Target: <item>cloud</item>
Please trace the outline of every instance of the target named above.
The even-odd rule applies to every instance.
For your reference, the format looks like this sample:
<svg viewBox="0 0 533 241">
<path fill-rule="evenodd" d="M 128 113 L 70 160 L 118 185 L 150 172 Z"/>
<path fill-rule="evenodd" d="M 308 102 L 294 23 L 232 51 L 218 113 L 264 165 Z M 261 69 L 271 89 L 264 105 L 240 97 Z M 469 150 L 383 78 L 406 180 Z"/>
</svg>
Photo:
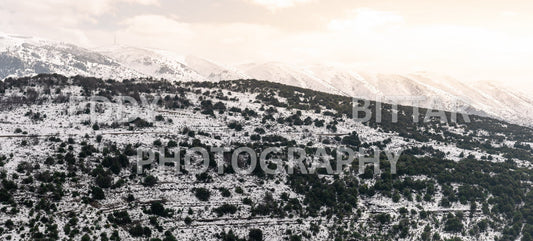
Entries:
<svg viewBox="0 0 533 241">
<path fill-rule="evenodd" d="M 154 37 L 164 37 L 169 38 L 176 37 L 173 35 L 185 36 L 189 36 L 193 33 L 190 28 L 190 24 L 180 22 L 170 17 L 165 16 L 161 15 L 139 15 L 134 17 L 123 20 L 120 25 L 127 27 L 121 31 L 131 32 L 136 34 Z"/>
<path fill-rule="evenodd" d="M 155 5 L 159 6 L 160 4 L 159 0 L 122 0 L 122 1 L 135 4 L 148 5 Z"/>
<path fill-rule="evenodd" d="M 106 36 L 111 34 L 95 29 L 86 29 L 83 25 L 91 24 L 95 25 L 99 23 L 99 19 L 104 15 L 108 14 L 113 15 L 120 10 L 119 7 L 121 4 L 132 5 L 160 5 L 159 0 L 95 0 L 87 1 L 53 0 L 26 1 L 14 0 L 3 0 L 0 10 L 0 28 L 3 32 L 34 36 L 61 41 L 72 42 L 83 45 L 89 45 L 95 40 L 86 36 L 90 32 L 99 32 Z"/>
<path fill-rule="evenodd" d="M 24 20 L 29 22 L 32 20 L 35 25 L 42 25 L 49 24 L 49 26 L 68 25 L 76 25 L 83 21 L 96 22 L 96 18 L 105 14 L 112 13 L 119 10 L 117 5 L 122 4 L 152 5 L 159 6 L 159 0 L 100 0 L 82 1 L 60 0 L 21 1 L 17 0 L 6 0 L 1 9 L 9 13 L 18 20 Z M 0 16 L 0 18 L 7 16 Z M 24 26 L 28 27 L 29 25 Z"/>
<path fill-rule="evenodd" d="M 500 13 L 500 16 L 507 17 L 515 17 L 520 15 L 519 13 L 512 11 L 504 11 Z"/>
<path fill-rule="evenodd" d="M 118 40 L 120 44 L 146 47 L 150 48 L 171 50 L 180 54 L 194 54 L 219 60 L 223 62 L 230 61 L 236 61 L 264 56 L 264 51 L 268 52 L 271 48 L 272 42 L 283 38 L 283 34 L 278 30 L 270 26 L 258 24 L 238 23 L 188 23 L 180 21 L 179 19 L 171 16 L 157 15 L 139 15 L 121 21 L 119 25 L 122 28 L 116 32 Z"/>
<path fill-rule="evenodd" d="M 330 30 L 337 31 L 346 31 L 367 32 L 379 27 L 390 25 L 404 24 L 404 18 L 401 16 L 391 12 L 377 11 L 372 9 L 366 8 L 359 8 L 351 11 L 350 13 L 355 15 L 352 17 L 341 19 L 334 19 L 329 22 L 328 27 Z"/>
<path fill-rule="evenodd" d="M 266 7 L 271 10 L 275 10 L 276 9 L 292 7 L 299 3 L 305 3 L 315 1 L 313 0 L 248 0 L 246 1 L 251 1 L 253 3 Z"/>
</svg>

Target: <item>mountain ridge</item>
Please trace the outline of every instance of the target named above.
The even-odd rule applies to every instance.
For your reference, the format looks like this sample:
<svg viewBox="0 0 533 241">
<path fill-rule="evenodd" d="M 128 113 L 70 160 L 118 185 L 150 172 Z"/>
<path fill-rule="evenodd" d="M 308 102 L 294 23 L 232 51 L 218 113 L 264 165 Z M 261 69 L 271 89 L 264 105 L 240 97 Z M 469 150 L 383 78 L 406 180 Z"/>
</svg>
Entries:
<svg viewBox="0 0 533 241">
<path fill-rule="evenodd" d="M 533 115 L 533 99 L 525 94 L 488 81 L 482 81 L 467 84 L 449 76 L 427 72 L 419 72 L 404 74 L 386 74 L 347 70 L 330 65 L 318 64 L 307 66 L 297 66 L 280 62 L 252 63 L 230 67 L 196 56 L 183 56 L 166 51 L 118 45 L 98 48 L 93 50 L 79 47 L 75 45 L 29 37 L 0 34 L 0 79 L 25 76 L 40 73 L 57 73 L 69 76 L 80 75 L 114 79 L 126 79 L 142 77 L 162 78 L 172 81 L 215 81 L 241 79 L 251 79 L 266 80 L 330 93 L 388 102 L 397 97 L 406 96 L 418 96 L 426 98 L 424 102 L 400 101 L 399 104 L 441 109 L 449 111 L 464 110 L 468 113 L 486 115 L 516 123 L 531 126 Z"/>
</svg>

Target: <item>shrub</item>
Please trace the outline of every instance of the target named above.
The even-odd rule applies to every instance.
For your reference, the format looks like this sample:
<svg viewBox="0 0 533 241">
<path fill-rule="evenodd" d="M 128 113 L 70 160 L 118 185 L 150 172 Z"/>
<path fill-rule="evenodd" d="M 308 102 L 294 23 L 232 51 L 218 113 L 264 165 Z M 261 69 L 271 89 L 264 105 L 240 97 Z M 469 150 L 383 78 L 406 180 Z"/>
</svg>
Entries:
<svg viewBox="0 0 533 241">
<path fill-rule="evenodd" d="M 208 189 L 202 188 L 195 188 L 194 191 L 196 198 L 197 198 L 201 201 L 208 201 L 210 197 L 210 191 Z"/>
<path fill-rule="evenodd" d="M 111 214 L 108 215 L 108 219 L 111 223 L 119 225 L 123 225 L 131 223 L 132 221 L 127 211 L 116 211 Z"/>
<path fill-rule="evenodd" d="M 219 217 L 224 215 L 227 214 L 232 214 L 236 213 L 237 209 L 238 208 L 234 205 L 228 204 L 223 204 L 223 205 L 213 210 Z"/>
<path fill-rule="evenodd" d="M 385 213 L 381 213 L 375 216 L 376 221 L 377 221 L 382 224 L 385 224 L 390 222 L 391 218 L 391 216 L 389 214 Z"/>
<path fill-rule="evenodd" d="M 190 225 L 192 223 L 192 219 L 191 218 L 187 216 L 184 220 L 185 224 Z"/>
<path fill-rule="evenodd" d="M 84 234 L 81 239 L 81 241 L 90 241 L 91 240 L 89 235 L 88 234 Z"/>
<path fill-rule="evenodd" d="M 164 207 L 160 202 L 156 201 L 151 203 L 150 211 L 152 214 L 164 217 L 168 216 L 167 210 Z"/>
<path fill-rule="evenodd" d="M 129 233 L 134 237 L 140 237 L 144 235 L 144 228 L 139 224 L 136 225 L 131 228 L 130 227 Z"/>
<path fill-rule="evenodd" d="M 224 197 L 229 197 L 231 196 L 231 192 L 226 188 L 220 188 L 221 195 Z"/>
<path fill-rule="evenodd" d="M 158 181 L 157 178 L 151 175 L 146 176 L 143 182 L 142 185 L 147 187 L 151 187 L 155 186 L 155 183 L 156 185 Z"/>
<path fill-rule="evenodd" d="M 262 241 L 263 239 L 263 234 L 262 230 L 258 229 L 250 229 L 248 236 L 249 237 L 249 241 Z"/>
<path fill-rule="evenodd" d="M 91 190 L 91 194 L 93 199 L 98 200 L 106 199 L 105 198 L 105 194 L 101 188 L 99 187 L 93 186 Z"/>
<path fill-rule="evenodd" d="M 444 230 L 448 232 L 450 232 L 457 233 L 462 231 L 463 229 L 463 225 L 460 219 L 456 217 L 451 217 L 446 220 Z"/>
<path fill-rule="evenodd" d="M 99 175 L 95 178 L 95 182 L 98 187 L 103 188 L 107 188 L 111 187 L 112 181 L 112 177 L 104 174 L 105 175 Z"/>
</svg>

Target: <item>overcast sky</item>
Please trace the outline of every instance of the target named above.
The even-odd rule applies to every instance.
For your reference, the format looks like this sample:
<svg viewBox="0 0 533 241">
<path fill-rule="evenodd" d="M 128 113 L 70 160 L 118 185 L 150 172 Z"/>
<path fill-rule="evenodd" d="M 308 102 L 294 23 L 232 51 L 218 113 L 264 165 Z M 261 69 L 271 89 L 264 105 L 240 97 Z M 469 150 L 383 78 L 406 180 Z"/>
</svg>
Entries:
<svg viewBox="0 0 533 241">
<path fill-rule="evenodd" d="M 235 64 L 256 61 L 279 61 L 297 64 L 321 63 L 346 66 L 356 70 L 403 73 L 420 70 L 424 70 L 447 74 L 465 80 L 494 80 L 532 87 L 533 65 L 533 2 L 529 0 L 435 0 L 431 1 L 409 0 L 186 0 L 93 0 L 89 1 L 49 0 L 24 1 L 18 0 L 0 0 L 0 32 L 28 35 L 73 43 L 88 47 L 110 46 L 116 40 L 120 44 L 169 50 L 181 54 L 192 54 L 211 59 L 224 64 Z"/>
</svg>

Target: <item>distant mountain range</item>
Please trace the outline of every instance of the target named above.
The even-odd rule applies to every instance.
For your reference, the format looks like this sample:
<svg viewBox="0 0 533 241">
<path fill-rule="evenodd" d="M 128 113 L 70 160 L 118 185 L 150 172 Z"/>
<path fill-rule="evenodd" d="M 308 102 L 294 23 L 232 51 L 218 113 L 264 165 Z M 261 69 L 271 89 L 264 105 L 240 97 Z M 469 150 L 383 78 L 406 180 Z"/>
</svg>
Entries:
<svg viewBox="0 0 533 241">
<path fill-rule="evenodd" d="M 511 122 L 530 126 L 533 121 L 533 97 L 488 81 L 472 83 L 465 83 L 448 76 L 425 72 L 419 72 L 408 74 L 380 74 L 347 70 L 332 66 L 324 65 L 298 66 L 278 62 L 252 63 L 236 66 L 225 66 L 203 58 L 194 56 L 181 56 L 170 52 L 124 46 L 114 46 L 92 50 L 69 44 L 29 37 L 0 34 L 0 79 L 32 75 L 40 73 L 57 73 L 69 76 L 79 75 L 118 79 L 126 79 L 142 77 L 164 78 L 173 81 L 213 81 L 243 79 L 253 79 L 266 80 L 320 91 L 388 102 L 393 99 L 409 96 L 423 96 L 427 98 L 419 102 L 404 101 L 399 104 L 433 107 L 448 110 L 455 110 L 459 109 L 471 114 L 487 115 Z"/>
</svg>

